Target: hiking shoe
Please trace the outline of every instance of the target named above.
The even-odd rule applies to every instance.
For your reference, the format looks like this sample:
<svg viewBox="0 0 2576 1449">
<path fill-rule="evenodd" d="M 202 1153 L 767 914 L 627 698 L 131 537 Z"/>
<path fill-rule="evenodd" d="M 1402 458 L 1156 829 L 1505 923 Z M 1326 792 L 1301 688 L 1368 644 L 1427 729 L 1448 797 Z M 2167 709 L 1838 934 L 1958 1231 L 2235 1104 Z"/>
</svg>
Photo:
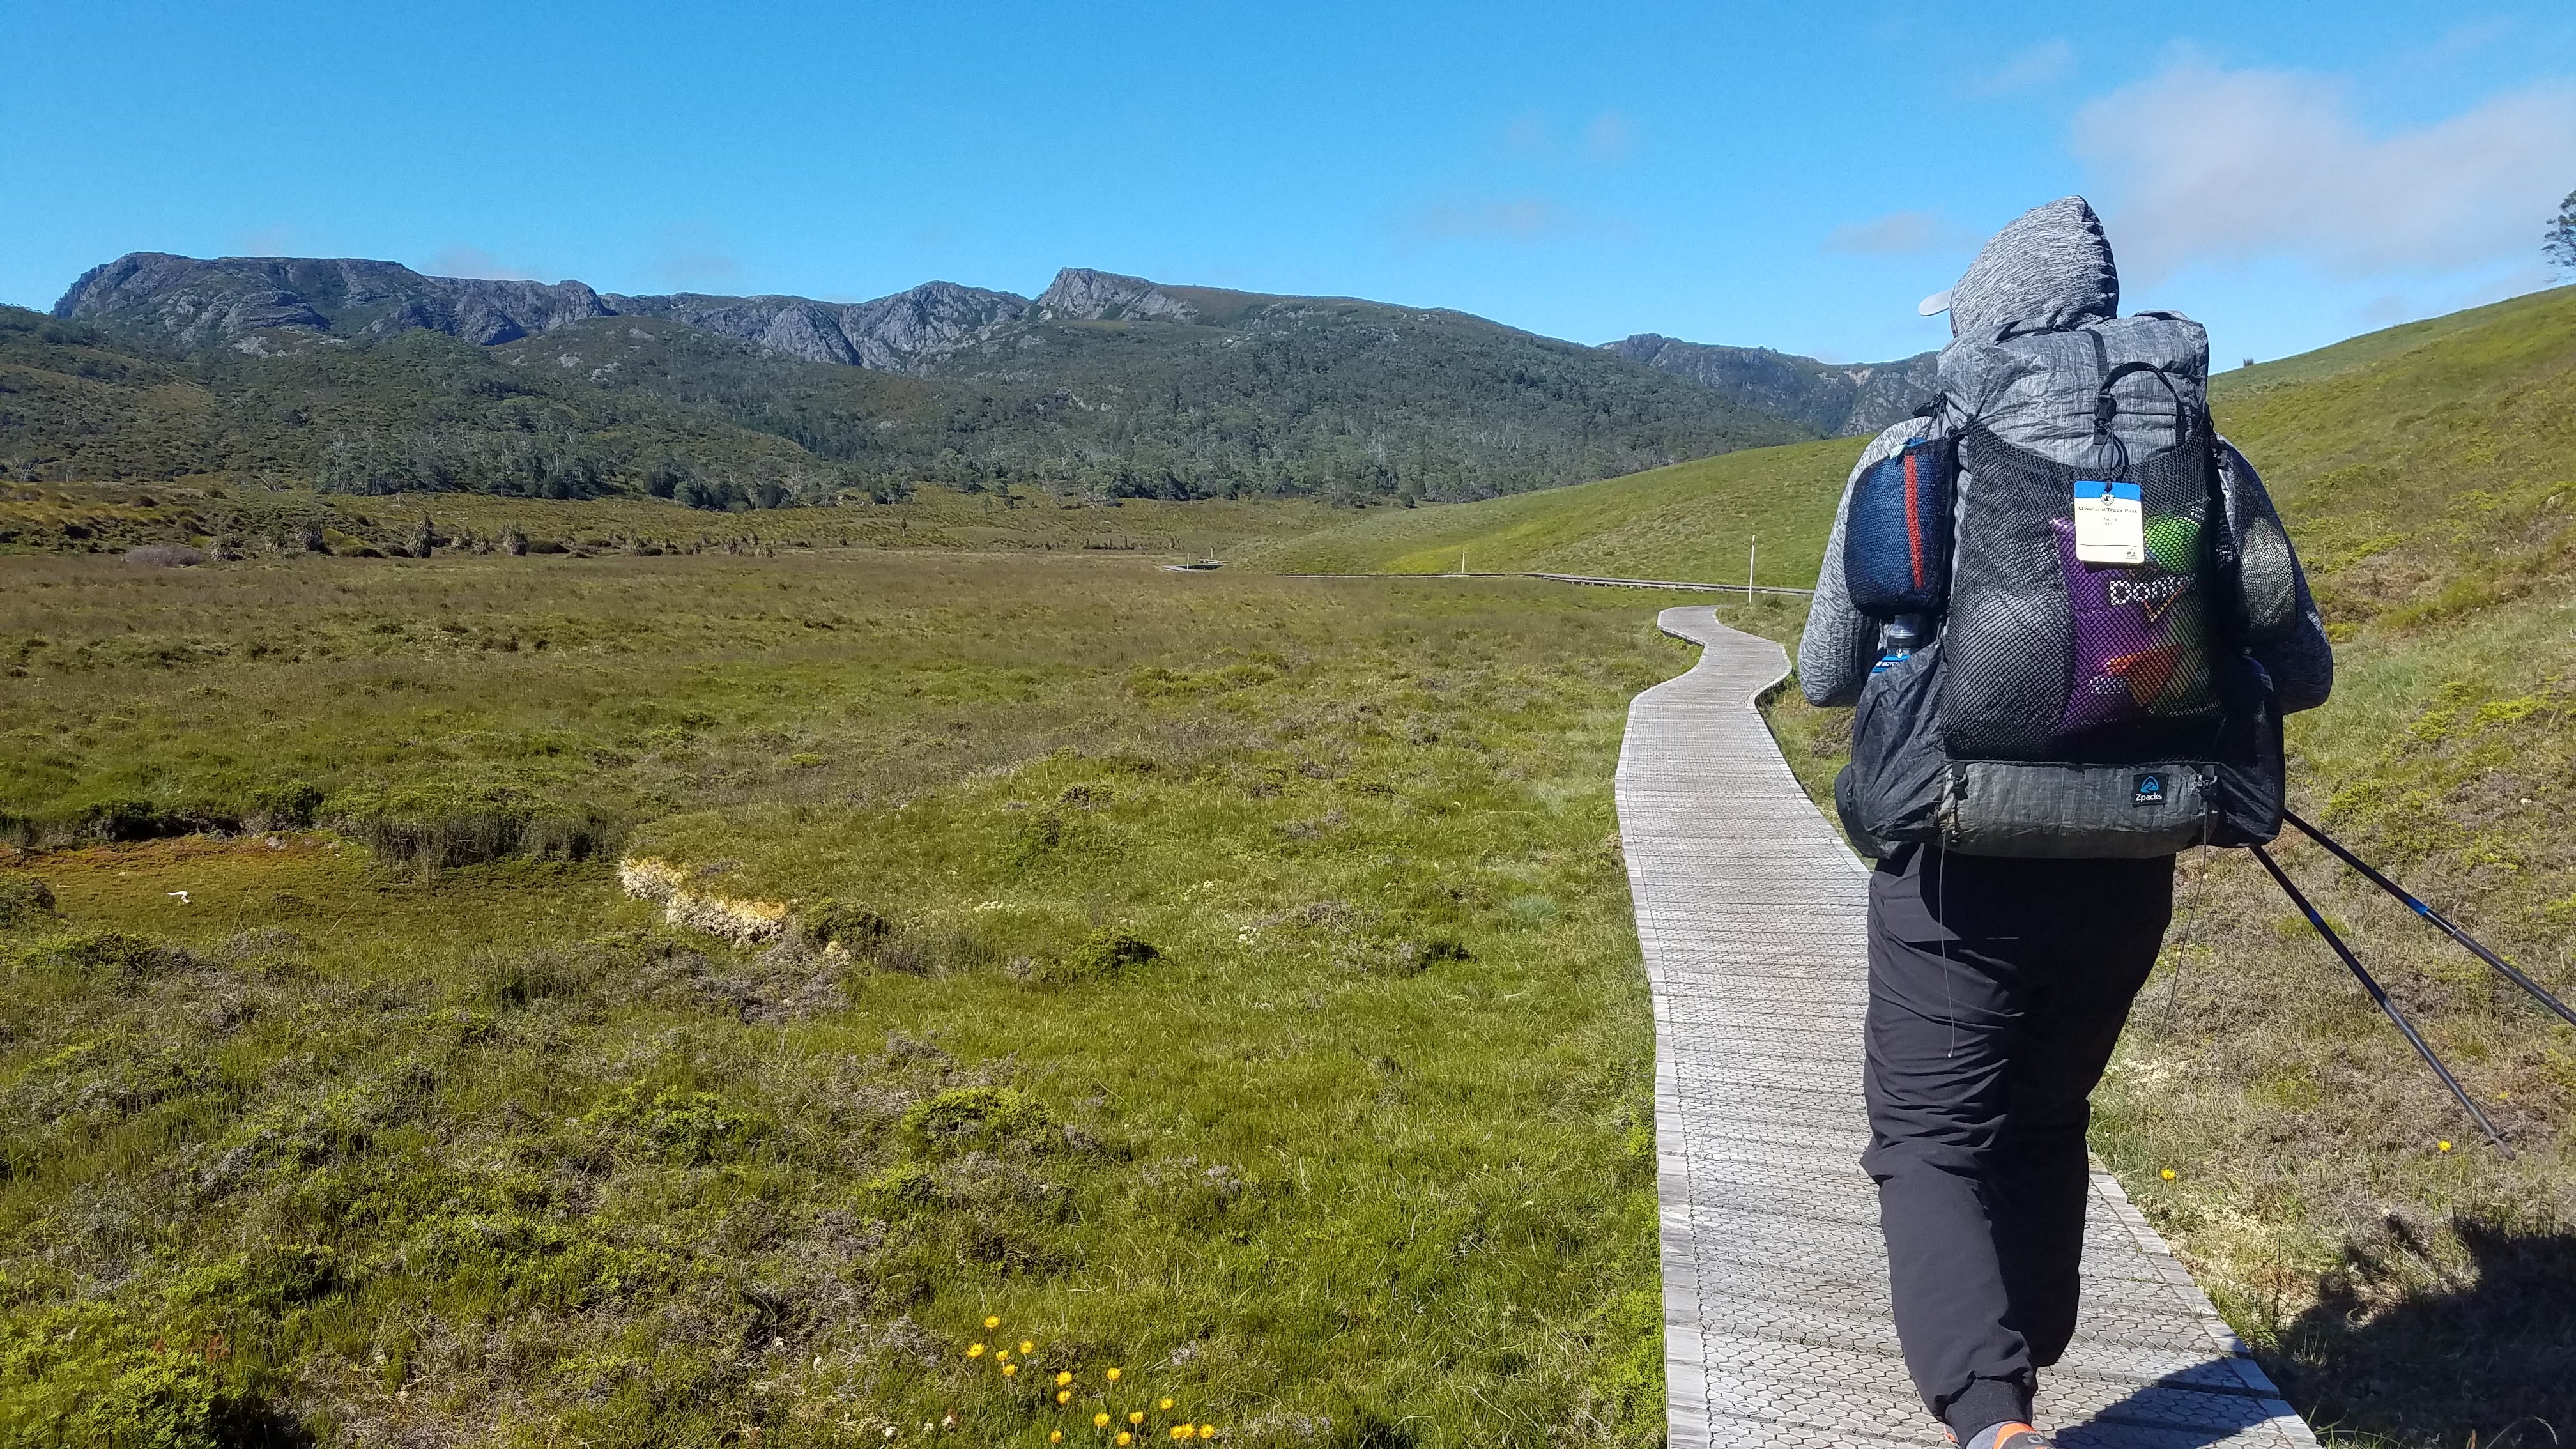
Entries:
<svg viewBox="0 0 2576 1449">
<path fill-rule="evenodd" d="M 2026 1422 L 2009 1421 L 1988 1427 L 1968 1443 L 1967 1449 L 2054 1449 L 2053 1441 Z"/>
</svg>

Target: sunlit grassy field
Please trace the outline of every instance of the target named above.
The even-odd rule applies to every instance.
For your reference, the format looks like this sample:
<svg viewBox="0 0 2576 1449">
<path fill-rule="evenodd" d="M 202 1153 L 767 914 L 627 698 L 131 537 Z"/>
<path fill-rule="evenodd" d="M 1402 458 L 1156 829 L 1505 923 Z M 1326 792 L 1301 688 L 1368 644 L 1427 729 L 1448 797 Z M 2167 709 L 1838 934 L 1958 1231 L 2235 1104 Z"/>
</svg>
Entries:
<svg viewBox="0 0 2576 1449">
<path fill-rule="evenodd" d="M 1308 536 L 1241 551 L 1250 566 L 1286 571 L 1432 573 L 1455 571 L 1550 571 L 1727 584 L 1744 583 L 1751 564 L 1757 583 L 1803 587 L 1813 582 L 1826 538 L 1815 519 L 1829 523 L 1844 479 L 1864 440 L 1839 439 L 1724 454 L 1601 482 L 1477 502 L 1402 509 L 1376 509 Z"/>
<path fill-rule="evenodd" d="M 9 721 L 7 803 L 34 849 L 1 865 L 8 997 L 0 1018 L 0 1438 L 13 1443 L 694 1444 L 1105 1443 L 1190 1422 L 1238 1444 L 1652 1444 L 1662 1432 L 1647 1012 L 1607 790 L 1626 697 L 1688 662 L 1628 597 L 1536 585 L 1328 583 L 1170 573 L 1099 555 L 1014 560 L 860 551 L 587 560 L 293 558 L 160 573 L 97 558 L 16 560 L 3 628 L 30 647 L 0 686 Z M 234 833 L 100 841 L 190 827 L 189 811 Z"/>
<path fill-rule="evenodd" d="M 1305 498 L 1075 501 L 1023 486 L 967 491 L 924 483 L 900 500 L 879 502 L 853 490 L 837 505 L 723 512 L 690 508 L 645 495 L 556 500 L 457 492 L 357 496 L 265 487 L 222 474 L 156 482 L 0 484 L 0 559 L 14 554 L 112 552 L 156 542 L 227 548 L 252 557 L 311 549 L 294 531 L 309 522 L 324 550 L 371 556 L 408 550 L 427 522 L 435 552 L 490 552 L 514 529 L 540 553 L 586 555 L 831 547 L 1128 552 L 1185 558 L 1219 557 L 1313 532 L 1353 516 L 1352 511 Z"/>
<path fill-rule="evenodd" d="M 1753 452 L 1494 503 L 1336 513 L 1306 503 L 1058 505 L 925 489 L 909 503 L 708 515 L 658 502 L 314 497 L 185 480 L 153 490 L 22 486 L 1 502 L 0 915 L 0 1438 L 40 1444 L 391 1443 L 1106 1443 L 1202 1424 L 1234 1444 L 1650 1443 L 1661 1435 L 1647 1014 L 1607 793 L 1625 698 L 1689 662 L 1649 621 L 1672 597 L 1491 581 L 1319 581 L 1242 573 L 1541 569 L 1732 581 L 1758 532 L 1767 583 L 1811 580 L 1852 441 Z M 2175 931 L 2103 1093 L 2093 1142 L 2310 1416 L 2353 1443 L 2531 1442 L 2575 1428 L 2576 1038 L 2304 846 L 2280 849 L 2512 1136 L 2519 1160 L 2494 1155 L 2247 859 L 2187 858 Z M 2569 446 L 2576 445 L 2576 295 L 2561 291 L 2227 376 L 2217 408 L 2282 498 L 2340 643 L 2336 701 L 2293 722 L 2293 801 L 2565 993 L 2576 886 Z M 1769 711 L 1793 766 L 1820 797 L 1847 749 L 1848 714 L 1807 709 L 1790 690 Z M 170 571 L 118 562 L 127 544 L 227 532 L 244 559 Z M 1793 642 L 1801 606 L 1726 602 L 1729 620 Z M 335 557 L 274 545 L 305 516 L 325 516 Z M 431 558 L 374 557 L 413 537 L 425 510 L 442 538 Z M 481 552 L 509 528 L 568 552 Z M 1223 573 L 1173 575 L 1155 558 L 1226 557 Z"/>
</svg>

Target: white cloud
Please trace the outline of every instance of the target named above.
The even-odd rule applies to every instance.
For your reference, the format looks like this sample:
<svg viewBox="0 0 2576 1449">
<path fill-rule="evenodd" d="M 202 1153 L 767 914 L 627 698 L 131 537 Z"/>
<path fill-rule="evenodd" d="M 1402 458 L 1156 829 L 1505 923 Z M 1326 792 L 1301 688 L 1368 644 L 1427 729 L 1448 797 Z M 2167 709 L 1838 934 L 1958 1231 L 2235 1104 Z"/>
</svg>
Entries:
<svg viewBox="0 0 2576 1449">
<path fill-rule="evenodd" d="M 1867 221 L 1836 227 L 1821 244 L 1827 252 L 1882 256 L 1908 256 L 1959 248 L 1978 239 L 1976 234 L 1931 212 L 1913 210 L 1890 213 Z"/>
<path fill-rule="evenodd" d="M 2071 42 L 2061 38 L 2036 44 L 2012 56 L 1996 71 L 1969 81 L 1968 90 L 1973 96 L 1990 97 L 2048 85 L 2065 78 L 2074 68 L 2076 52 Z"/>
<path fill-rule="evenodd" d="M 2346 86 L 2329 79 L 2283 71 L 2225 71 L 2187 60 L 2083 106 L 2073 122 L 2073 148 L 2103 181 L 2110 232 L 2123 267 L 2147 282 L 2194 264 L 2239 264 L 2265 257 L 2286 256 L 2344 278 L 2451 272 L 2537 253 L 2540 226 L 2576 178 L 2576 87 L 2555 83 L 2497 97 L 2465 113 L 2411 130 L 2373 136 L 2355 116 Z"/>
<path fill-rule="evenodd" d="M 427 270 L 430 275 L 495 280 L 541 280 L 534 273 L 506 264 L 493 254 L 470 245 L 452 244 L 443 248 L 431 258 Z"/>
</svg>

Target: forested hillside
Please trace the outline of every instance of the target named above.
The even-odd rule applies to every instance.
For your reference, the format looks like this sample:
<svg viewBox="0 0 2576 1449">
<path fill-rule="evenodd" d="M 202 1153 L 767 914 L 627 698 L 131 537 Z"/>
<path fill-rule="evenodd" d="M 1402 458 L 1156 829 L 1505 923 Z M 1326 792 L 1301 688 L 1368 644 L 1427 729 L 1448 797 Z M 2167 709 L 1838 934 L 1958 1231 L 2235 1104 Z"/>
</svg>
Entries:
<svg viewBox="0 0 2576 1449">
<path fill-rule="evenodd" d="M 1041 490 L 1059 497 L 1466 499 L 1577 482 L 1814 434 L 1813 424 L 1639 362 L 1452 312 L 1180 287 L 1071 268 L 1036 300 L 936 283 L 862 305 L 783 297 L 626 297 L 582 287 L 424 277 L 388 263 L 136 256 L 84 276 L 49 320 L 3 313 L 10 402 L 0 420 L 0 465 L 22 481 L 154 478 L 219 471 L 261 484 L 376 493 L 419 488 L 572 497 L 643 491 L 719 508 L 830 500 L 853 488 L 888 498 L 921 481 Z"/>
</svg>

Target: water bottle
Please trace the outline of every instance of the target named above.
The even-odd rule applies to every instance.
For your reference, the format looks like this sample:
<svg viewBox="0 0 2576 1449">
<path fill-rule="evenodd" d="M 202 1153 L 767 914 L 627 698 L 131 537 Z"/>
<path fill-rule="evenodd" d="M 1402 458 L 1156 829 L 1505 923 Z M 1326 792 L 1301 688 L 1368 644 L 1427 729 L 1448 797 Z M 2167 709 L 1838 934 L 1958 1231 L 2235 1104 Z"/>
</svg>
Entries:
<svg viewBox="0 0 2576 1449">
<path fill-rule="evenodd" d="M 1872 674 L 1882 672 L 1910 658 L 1913 652 L 1925 642 L 1926 619 L 1920 614 L 1900 614 L 1881 627 L 1879 643 L 1880 657 L 1873 667 Z"/>
</svg>

